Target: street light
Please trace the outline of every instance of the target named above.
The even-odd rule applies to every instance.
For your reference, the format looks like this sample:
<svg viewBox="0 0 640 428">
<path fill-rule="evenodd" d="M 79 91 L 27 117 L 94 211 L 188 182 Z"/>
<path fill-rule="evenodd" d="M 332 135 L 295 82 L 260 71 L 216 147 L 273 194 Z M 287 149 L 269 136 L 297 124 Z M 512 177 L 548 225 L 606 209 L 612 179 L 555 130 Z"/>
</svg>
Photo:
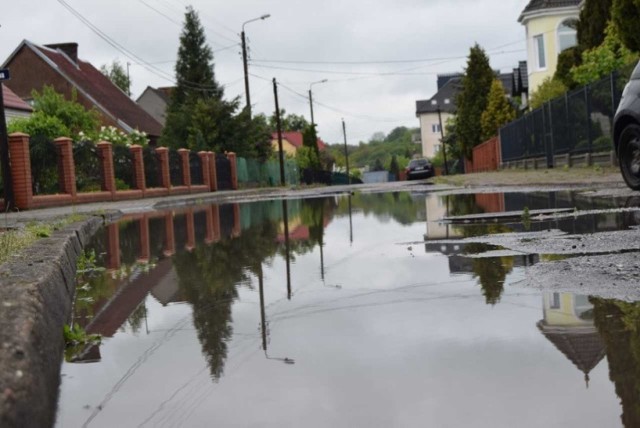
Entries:
<svg viewBox="0 0 640 428">
<path fill-rule="evenodd" d="M 246 98 L 246 106 L 249 112 L 249 116 L 251 116 L 251 108 L 250 97 L 249 84 L 248 71 L 247 54 L 245 33 L 244 28 L 246 24 L 260 20 L 263 20 L 268 18 L 272 15 L 268 14 L 261 15 L 263 16 L 246 21 L 242 25 L 241 40 L 242 44 L 242 48 L 244 71 L 245 88 Z"/>
<path fill-rule="evenodd" d="M 448 170 L 446 154 L 446 145 L 444 141 L 444 136 L 442 122 L 440 105 L 438 103 L 437 99 L 432 99 L 431 104 L 437 107 L 438 116 L 439 120 L 439 125 L 441 137 L 442 148 L 443 152 L 444 164 L 444 175 L 448 175 Z M 444 98 L 444 104 L 446 105 L 450 104 L 450 100 L 448 98 Z"/>
<path fill-rule="evenodd" d="M 311 115 L 311 125 L 313 126 L 315 125 L 314 120 L 313 106 L 312 89 L 313 85 L 316 84 L 326 83 L 329 79 L 322 79 L 322 80 L 310 83 L 308 94 L 309 94 L 310 111 Z"/>
</svg>

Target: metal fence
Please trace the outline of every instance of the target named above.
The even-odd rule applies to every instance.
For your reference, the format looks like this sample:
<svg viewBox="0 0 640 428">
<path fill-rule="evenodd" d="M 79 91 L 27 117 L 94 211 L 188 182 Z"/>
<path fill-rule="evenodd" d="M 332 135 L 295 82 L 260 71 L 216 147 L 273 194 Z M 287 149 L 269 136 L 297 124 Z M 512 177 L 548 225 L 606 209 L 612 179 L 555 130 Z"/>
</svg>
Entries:
<svg viewBox="0 0 640 428">
<path fill-rule="evenodd" d="M 256 186 L 277 186 L 280 182 L 280 165 L 278 160 L 272 159 L 262 162 L 255 159 L 250 159 L 239 157 L 237 159 L 237 170 L 239 183 Z M 297 185 L 300 183 L 299 172 L 296 162 L 291 159 L 285 159 L 285 163 L 284 167 L 285 173 L 285 182 L 289 185 Z"/>
<path fill-rule="evenodd" d="M 635 65 L 633 64 L 614 72 L 600 80 L 568 92 L 563 96 L 550 101 L 501 128 L 500 135 L 502 162 L 507 162 L 535 158 L 546 158 L 547 166 L 554 166 L 554 155 L 592 153 L 613 150 L 612 140 L 613 130 L 613 118 L 624 88 Z"/>
</svg>

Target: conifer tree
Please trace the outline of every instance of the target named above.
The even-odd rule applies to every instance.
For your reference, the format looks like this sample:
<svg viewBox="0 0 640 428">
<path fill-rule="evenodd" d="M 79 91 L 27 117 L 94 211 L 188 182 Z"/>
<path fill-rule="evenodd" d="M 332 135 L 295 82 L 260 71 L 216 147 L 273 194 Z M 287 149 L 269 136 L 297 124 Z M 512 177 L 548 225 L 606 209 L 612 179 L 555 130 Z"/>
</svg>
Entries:
<svg viewBox="0 0 640 428">
<path fill-rule="evenodd" d="M 591 49 L 600 45 L 604 40 L 606 27 L 608 22 L 611 18 L 611 12 L 612 0 L 585 0 L 577 25 L 577 32 L 578 44 L 581 51 Z"/>
<path fill-rule="evenodd" d="M 619 32 L 620 38 L 627 48 L 634 52 L 640 52 L 640 33 L 638 30 L 638 22 L 640 22 L 640 1 L 636 0 L 614 0 L 613 2 L 611 14 L 614 22 Z"/>
<path fill-rule="evenodd" d="M 457 112 L 456 129 L 457 139 L 461 152 L 467 159 L 471 159 L 473 146 L 474 147 L 482 142 L 481 117 L 486 108 L 489 94 L 495 75 L 489 64 L 489 60 L 485 51 L 476 43 L 470 50 L 464 75 L 462 79 L 462 88 L 457 97 Z"/>
<path fill-rule="evenodd" d="M 489 94 L 487 107 L 481 117 L 482 135 L 482 139 L 485 140 L 496 136 L 501 126 L 511 121 L 515 118 L 515 111 L 513 107 L 509 102 L 505 96 L 505 92 L 502 84 L 498 79 L 494 79 L 492 83 L 491 89 Z"/>
</svg>

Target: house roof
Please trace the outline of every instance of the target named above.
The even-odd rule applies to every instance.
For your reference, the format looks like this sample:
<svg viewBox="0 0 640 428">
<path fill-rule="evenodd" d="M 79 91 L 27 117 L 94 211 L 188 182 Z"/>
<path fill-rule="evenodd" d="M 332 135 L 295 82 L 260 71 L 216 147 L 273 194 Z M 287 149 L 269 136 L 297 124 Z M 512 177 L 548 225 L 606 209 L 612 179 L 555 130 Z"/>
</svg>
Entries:
<svg viewBox="0 0 640 428">
<path fill-rule="evenodd" d="M 535 12 L 554 9 L 572 7 L 579 7 L 583 0 L 531 0 L 525 7 L 520 16 L 518 20 L 520 22 L 522 21 L 525 15 Z"/>
<path fill-rule="evenodd" d="M 297 148 L 302 147 L 303 143 L 303 136 L 302 132 L 298 131 L 288 131 L 282 133 L 282 138 L 290 143 Z M 326 146 L 325 142 L 318 137 L 317 142 L 319 150 L 325 150 Z M 273 131 L 272 136 L 273 141 L 278 139 L 278 133 Z"/>
<path fill-rule="evenodd" d="M 10 109 L 31 112 L 33 111 L 33 107 L 19 97 L 9 88 L 2 83 L 3 93 L 3 100 L 5 109 Z"/>
<path fill-rule="evenodd" d="M 527 61 L 520 61 L 518 67 L 513 69 L 512 82 L 512 96 L 518 96 L 524 93 L 529 93 L 528 76 L 528 70 Z"/>
<path fill-rule="evenodd" d="M 94 103 L 100 111 L 116 120 L 121 127 L 128 131 L 136 129 L 143 131 L 152 136 L 160 136 L 163 126 L 139 106 L 126 94 L 90 63 L 79 59 L 75 61 L 61 48 L 55 49 L 56 45 L 41 46 L 25 40 L 5 63 L 10 62 L 14 55 L 19 51 L 22 46 L 26 46 L 37 54 L 41 58 Z"/>
<path fill-rule="evenodd" d="M 170 97 L 174 87 L 163 87 L 155 88 L 148 86 L 143 92 L 136 101 L 137 103 L 147 91 L 152 92 L 158 96 L 162 100 L 167 104 L 170 102 Z"/>
</svg>

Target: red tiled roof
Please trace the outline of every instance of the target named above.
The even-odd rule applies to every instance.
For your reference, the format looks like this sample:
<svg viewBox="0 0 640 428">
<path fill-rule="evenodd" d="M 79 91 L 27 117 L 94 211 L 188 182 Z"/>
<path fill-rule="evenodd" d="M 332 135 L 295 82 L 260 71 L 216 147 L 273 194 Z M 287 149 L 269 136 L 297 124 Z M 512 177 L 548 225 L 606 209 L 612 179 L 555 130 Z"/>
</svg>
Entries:
<svg viewBox="0 0 640 428">
<path fill-rule="evenodd" d="M 114 117 L 133 129 L 143 131 L 152 136 L 159 136 L 162 131 L 162 125 L 140 107 L 96 68 L 89 63 L 78 59 L 77 66 L 69 60 L 67 56 L 57 50 L 28 43 L 32 48 L 37 50 L 55 64 L 64 75 L 81 91 L 89 95 L 105 110 Z"/>
<path fill-rule="evenodd" d="M 287 140 L 290 143 L 297 148 L 302 147 L 303 143 L 303 137 L 302 132 L 298 131 L 290 131 L 282 133 L 283 140 Z M 319 150 L 323 150 L 326 148 L 326 144 L 318 137 L 317 142 Z M 272 132 L 272 139 L 277 140 L 278 136 L 278 132 Z"/>
<path fill-rule="evenodd" d="M 33 108 L 26 102 L 16 95 L 13 91 L 3 84 L 2 86 L 3 90 L 3 100 L 5 109 L 11 109 L 32 112 Z"/>
</svg>

